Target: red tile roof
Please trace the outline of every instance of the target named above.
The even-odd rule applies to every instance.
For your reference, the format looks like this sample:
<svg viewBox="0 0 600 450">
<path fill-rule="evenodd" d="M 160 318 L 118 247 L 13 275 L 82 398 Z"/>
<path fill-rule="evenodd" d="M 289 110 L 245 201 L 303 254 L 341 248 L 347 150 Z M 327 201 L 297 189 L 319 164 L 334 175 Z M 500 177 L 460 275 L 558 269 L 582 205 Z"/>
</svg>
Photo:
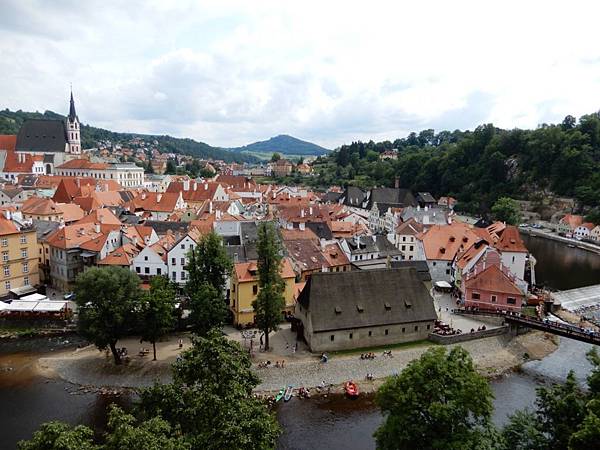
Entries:
<svg viewBox="0 0 600 450">
<path fill-rule="evenodd" d="M 15 135 L 0 135 L 0 150 L 13 151 L 13 153 L 16 147 L 16 140 L 17 136 Z"/>
<path fill-rule="evenodd" d="M 512 252 L 527 253 L 528 251 L 520 236 L 518 228 L 509 224 L 504 230 L 498 242 L 496 242 L 494 246 L 501 251 Z"/>
<path fill-rule="evenodd" d="M 489 265 L 487 268 L 480 272 L 469 275 L 465 281 L 465 288 L 468 289 L 517 295 L 522 296 L 523 292 L 519 289 L 509 275 L 502 270 L 498 265 Z"/>
</svg>

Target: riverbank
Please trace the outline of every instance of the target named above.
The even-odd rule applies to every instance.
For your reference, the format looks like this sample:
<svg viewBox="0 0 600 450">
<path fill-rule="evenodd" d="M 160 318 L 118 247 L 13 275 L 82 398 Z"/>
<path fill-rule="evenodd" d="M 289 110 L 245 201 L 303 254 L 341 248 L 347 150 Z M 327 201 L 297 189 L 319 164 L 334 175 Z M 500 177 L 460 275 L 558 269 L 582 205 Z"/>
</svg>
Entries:
<svg viewBox="0 0 600 450">
<path fill-rule="evenodd" d="M 576 248 L 590 252 L 595 254 L 600 255 L 600 246 L 594 244 L 560 236 L 555 233 L 543 230 L 530 228 L 526 227 L 519 227 L 519 231 L 524 234 L 545 238 L 556 242 L 560 242 Z"/>
<path fill-rule="evenodd" d="M 325 384 L 336 386 L 331 392 L 341 392 L 341 385 L 350 378 L 359 381 L 362 392 L 374 392 L 388 376 L 401 372 L 409 363 L 435 344 L 426 344 L 392 351 L 392 357 L 383 357 L 380 353 L 374 360 L 361 360 L 359 354 L 332 355 L 328 363 L 321 363 L 316 355 L 286 363 L 284 368 L 254 368 L 261 381 L 255 392 L 262 395 L 269 395 L 290 384 L 312 388 Z M 38 373 L 47 378 L 59 378 L 73 384 L 92 388 L 126 389 L 146 387 L 156 382 L 166 383 L 171 381 L 170 366 L 180 352 L 177 336 L 158 346 L 160 361 L 151 361 L 151 357 L 132 356 L 128 364 L 116 367 L 112 360 L 93 347 L 86 347 L 39 358 L 37 362 Z M 491 379 L 518 368 L 524 361 L 540 359 L 552 353 L 557 347 L 556 337 L 540 332 L 532 332 L 517 337 L 499 336 L 459 344 L 470 353 L 480 373 Z M 365 381 L 367 372 L 373 375 L 374 381 Z M 189 346 L 189 339 L 185 336 L 184 349 Z"/>
</svg>

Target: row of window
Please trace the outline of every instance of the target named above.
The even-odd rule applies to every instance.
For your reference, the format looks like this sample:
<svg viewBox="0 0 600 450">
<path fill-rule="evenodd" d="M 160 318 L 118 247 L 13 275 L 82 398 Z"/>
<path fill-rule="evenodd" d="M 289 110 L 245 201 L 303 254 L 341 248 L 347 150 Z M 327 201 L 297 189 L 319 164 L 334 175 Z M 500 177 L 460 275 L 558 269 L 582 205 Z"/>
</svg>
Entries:
<svg viewBox="0 0 600 450">
<path fill-rule="evenodd" d="M 2 260 L 5 262 L 9 261 L 9 252 L 7 251 L 3 251 L 2 254 Z M 26 248 L 22 248 L 24 249 L 21 249 L 21 258 L 28 258 L 28 252 Z"/>
<path fill-rule="evenodd" d="M 28 262 L 24 262 L 23 264 L 22 262 L 22 273 L 28 273 L 29 271 Z M 5 267 L 4 265 L 4 275 L 5 277 L 9 277 L 11 275 L 10 272 L 10 266 L 6 265 Z"/>
<path fill-rule="evenodd" d="M 150 267 L 144 267 L 144 274 L 149 275 L 150 275 Z M 156 275 L 161 275 L 162 273 L 162 271 L 160 267 L 157 267 L 156 270 Z M 135 267 L 136 273 L 141 274 L 141 267 L 137 266 Z"/>
<path fill-rule="evenodd" d="M 26 277 L 23 277 L 23 286 L 28 286 L 30 285 L 30 281 L 28 276 L 24 276 Z M 7 291 L 11 289 L 11 282 L 12 281 L 8 280 L 6 281 L 5 282 L 5 288 Z"/>
<path fill-rule="evenodd" d="M 471 294 L 472 300 L 481 300 L 481 296 L 480 293 L 474 292 Z M 512 304 L 512 305 L 516 304 L 516 298 L 512 297 L 507 297 L 507 304 Z M 495 295 L 490 295 L 490 302 L 492 303 L 496 303 L 497 301 L 497 296 Z"/>
<path fill-rule="evenodd" d="M 418 332 L 419 330 L 419 326 L 415 324 L 414 328 L 414 332 Z M 330 336 L 330 341 L 334 342 L 335 338 L 335 335 L 333 334 L 331 335 Z M 384 329 L 384 335 L 389 335 L 389 329 Z M 348 334 L 349 339 L 353 339 L 353 333 L 349 333 L 349 336 Z M 402 327 L 402 333 L 406 333 L 406 327 Z M 368 336 L 372 338 L 372 331 L 368 331 Z M 427 325 L 426 329 L 429 330 L 431 329 L 431 325 Z"/>
<path fill-rule="evenodd" d="M 8 245 L 8 238 L 2 238 L 0 241 L 0 245 L 3 247 L 7 247 Z M 26 244 L 27 242 L 27 236 L 25 235 L 21 235 L 20 238 L 20 243 L 22 244 Z"/>
</svg>

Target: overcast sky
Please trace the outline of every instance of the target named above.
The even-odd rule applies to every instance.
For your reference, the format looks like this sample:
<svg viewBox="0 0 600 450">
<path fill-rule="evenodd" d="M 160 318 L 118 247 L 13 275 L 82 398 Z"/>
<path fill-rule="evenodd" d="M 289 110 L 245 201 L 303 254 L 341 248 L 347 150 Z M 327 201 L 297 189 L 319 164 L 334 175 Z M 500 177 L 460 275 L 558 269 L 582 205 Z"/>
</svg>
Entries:
<svg viewBox="0 0 600 450">
<path fill-rule="evenodd" d="M 286 133 L 331 148 L 359 139 L 394 139 L 422 129 L 466 129 L 488 121 L 502 127 L 533 127 L 543 122 L 559 121 L 568 113 L 576 116 L 600 110 L 600 50 L 598 28 L 600 3 L 571 1 L 359 1 L 175 1 L 54 1 L 2 0 L 0 11 L 0 108 L 68 112 L 69 85 L 72 81 L 79 115 L 82 122 L 114 130 L 191 137 L 216 146 L 236 146 Z"/>
</svg>

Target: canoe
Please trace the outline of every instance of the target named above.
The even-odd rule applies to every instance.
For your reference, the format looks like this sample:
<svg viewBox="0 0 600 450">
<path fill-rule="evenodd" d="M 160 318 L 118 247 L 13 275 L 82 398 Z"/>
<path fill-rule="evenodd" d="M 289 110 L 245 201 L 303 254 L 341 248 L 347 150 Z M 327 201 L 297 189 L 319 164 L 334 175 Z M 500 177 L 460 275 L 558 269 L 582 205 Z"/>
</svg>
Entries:
<svg viewBox="0 0 600 450">
<path fill-rule="evenodd" d="M 281 400 L 284 396 L 285 390 L 282 388 L 275 397 L 275 401 L 277 402 Z"/>
<path fill-rule="evenodd" d="M 344 388 L 346 395 L 351 398 L 357 398 L 359 394 L 359 390 L 357 384 L 352 381 L 349 381 L 345 383 Z"/>
<path fill-rule="evenodd" d="M 290 385 L 286 388 L 284 396 L 284 401 L 287 402 L 292 398 L 293 391 L 293 387 L 294 386 Z"/>
</svg>

